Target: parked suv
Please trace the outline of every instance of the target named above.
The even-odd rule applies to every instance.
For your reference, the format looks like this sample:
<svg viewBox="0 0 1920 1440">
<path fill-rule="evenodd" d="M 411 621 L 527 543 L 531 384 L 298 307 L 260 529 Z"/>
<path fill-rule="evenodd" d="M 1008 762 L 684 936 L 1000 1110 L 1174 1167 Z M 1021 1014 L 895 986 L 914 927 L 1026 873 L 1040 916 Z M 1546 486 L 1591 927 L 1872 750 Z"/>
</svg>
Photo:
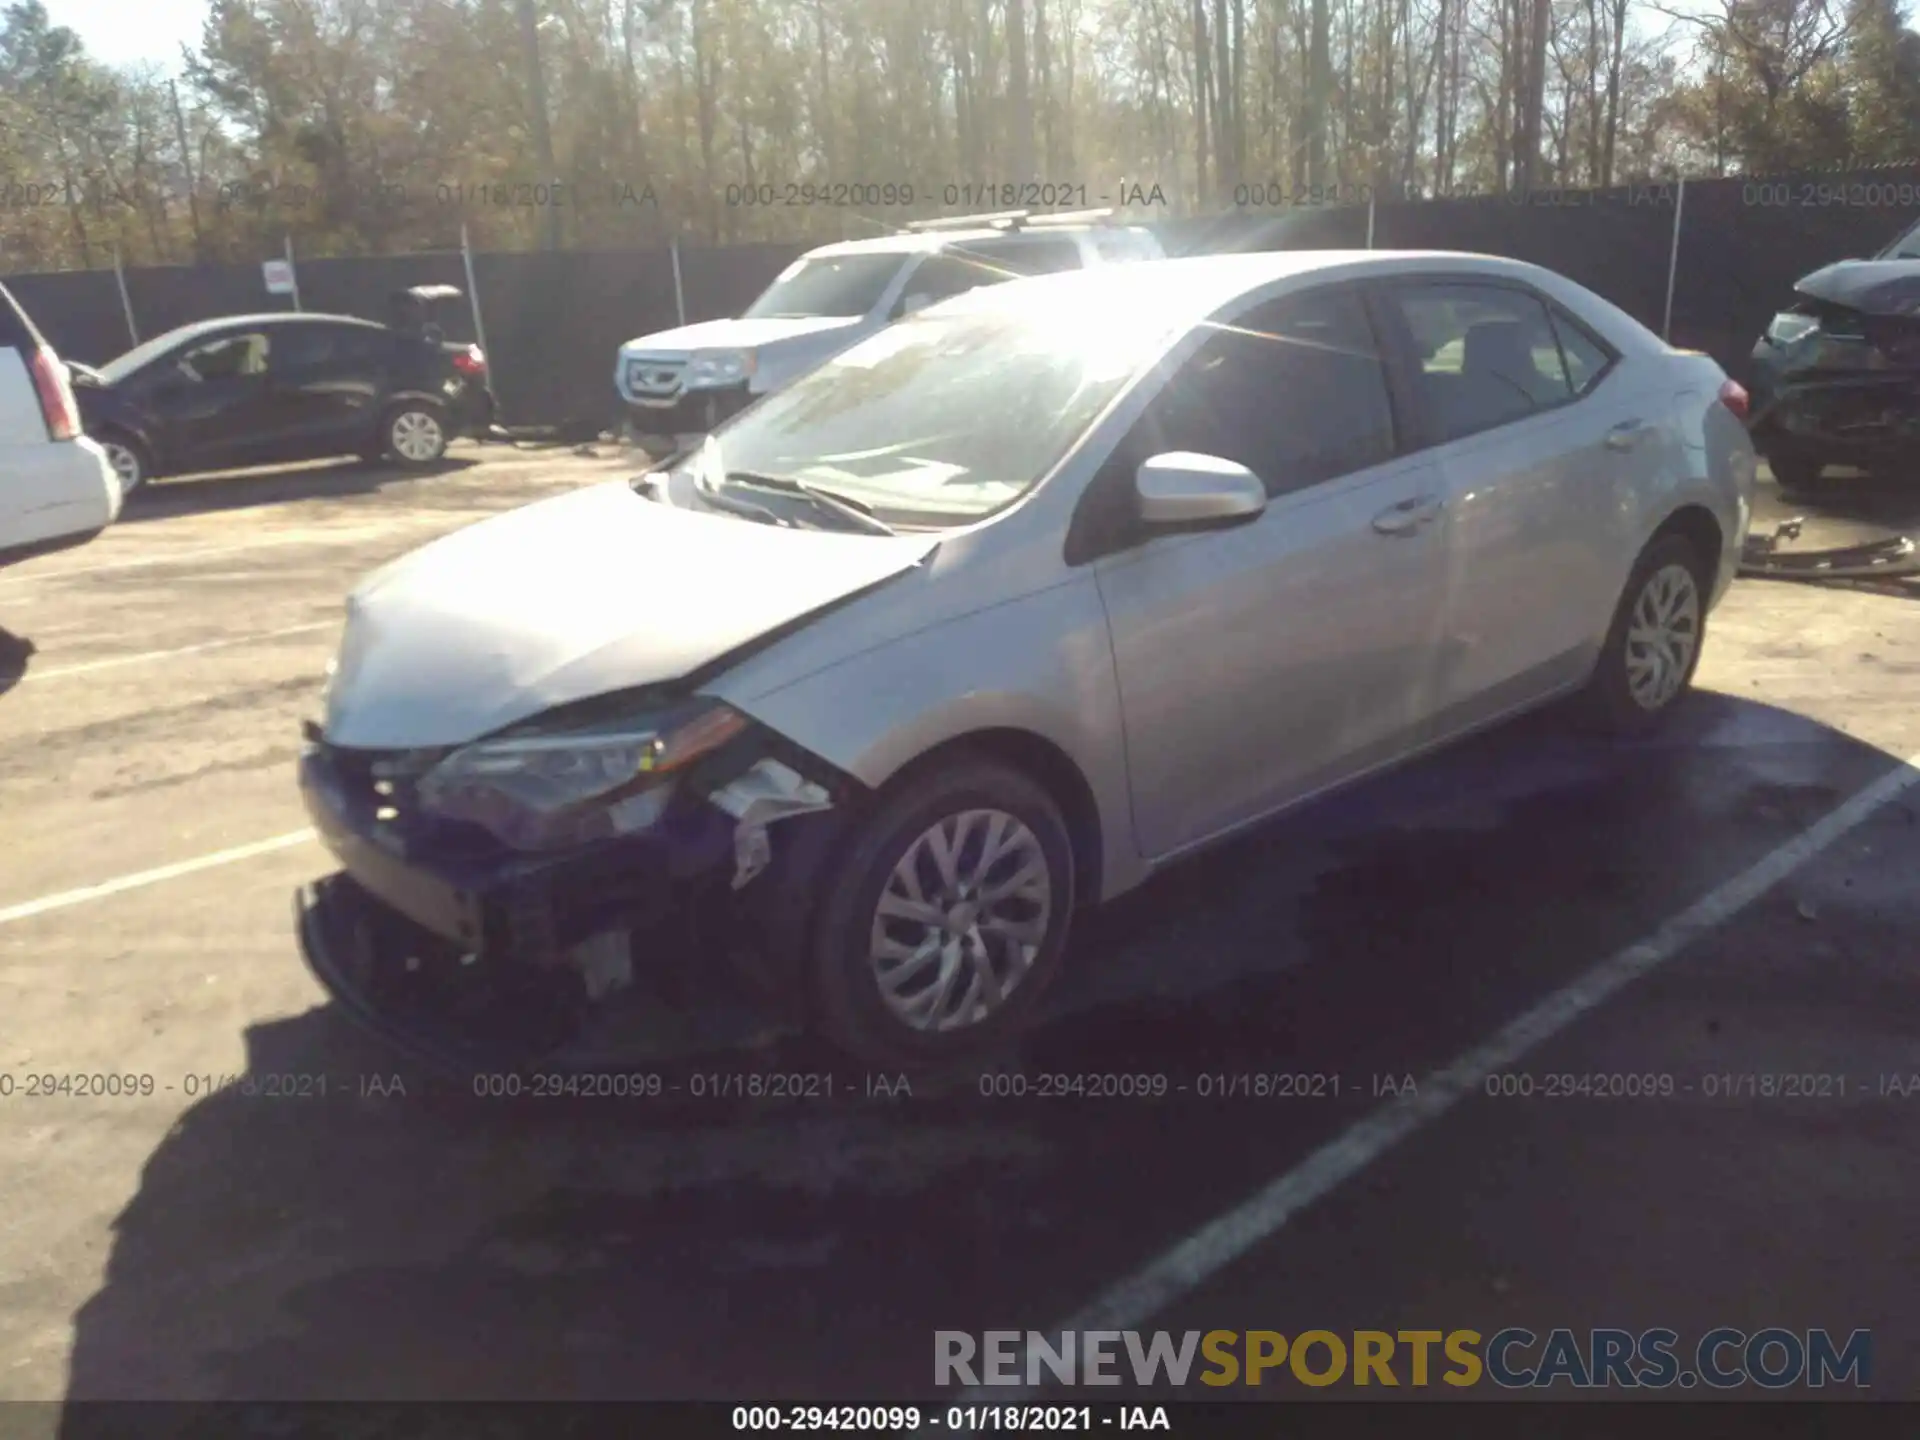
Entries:
<svg viewBox="0 0 1920 1440">
<path fill-rule="evenodd" d="M 1158 239 L 1145 227 L 1115 223 L 1110 210 L 1036 216 L 1017 210 L 912 223 L 904 233 L 819 247 L 800 257 L 738 318 L 702 322 L 630 340 L 619 349 L 614 382 L 633 431 L 667 436 L 704 433 L 764 394 L 771 393 L 894 320 L 985 283 L 1102 265 L 1164 258 Z"/>
<path fill-rule="evenodd" d="M 103 444 L 127 494 L 155 476 L 256 466 L 357 454 L 371 462 L 389 456 L 407 466 L 431 465 L 441 459 L 453 437 L 487 434 L 494 413 L 486 357 L 477 346 L 448 341 L 432 317 L 434 307 L 464 297 L 456 286 L 416 286 L 392 296 L 393 323 L 386 325 L 344 315 L 286 312 L 222 317 L 180 327 L 145 342 L 98 369 L 73 367 L 86 430 Z"/>
<path fill-rule="evenodd" d="M 1774 316 L 1750 355 L 1755 440 L 1777 481 L 1790 490 L 1815 484 L 1829 464 L 1905 476 L 1920 459 L 1920 225 L 1914 225 L 1872 259 L 1843 259 L 1797 281 L 1795 302 Z"/>
<path fill-rule="evenodd" d="M 0 564 L 90 540 L 118 516 L 122 496 L 112 469 L 100 445 L 84 437 L 68 371 L 11 293 L 0 285 Z"/>
</svg>

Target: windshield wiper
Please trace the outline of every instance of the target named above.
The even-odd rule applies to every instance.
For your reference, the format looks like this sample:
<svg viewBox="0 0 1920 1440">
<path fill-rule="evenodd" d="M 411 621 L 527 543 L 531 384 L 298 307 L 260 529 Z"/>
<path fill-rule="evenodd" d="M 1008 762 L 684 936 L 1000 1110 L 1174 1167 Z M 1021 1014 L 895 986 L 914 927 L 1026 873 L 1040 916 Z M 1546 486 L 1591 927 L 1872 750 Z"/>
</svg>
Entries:
<svg viewBox="0 0 1920 1440">
<path fill-rule="evenodd" d="M 898 532 L 877 518 L 871 507 L 860 501 L 791 477 L 739 470 L 727 471 L 724 478 L 727 482 L 801 496 L 819 508 L 833 514 L 866 533 L 892 536 Z"/>
<path fill-rule="evenodd" d="M 695 488 L 703 499 L 721 509 L 764 523 L 772 524 L 781 528 L 796 528 L 795 523 L 765 506 L 740 497 L 727 495 L 715 485 L 703 479 L 696 481 Z"/>
</svg>

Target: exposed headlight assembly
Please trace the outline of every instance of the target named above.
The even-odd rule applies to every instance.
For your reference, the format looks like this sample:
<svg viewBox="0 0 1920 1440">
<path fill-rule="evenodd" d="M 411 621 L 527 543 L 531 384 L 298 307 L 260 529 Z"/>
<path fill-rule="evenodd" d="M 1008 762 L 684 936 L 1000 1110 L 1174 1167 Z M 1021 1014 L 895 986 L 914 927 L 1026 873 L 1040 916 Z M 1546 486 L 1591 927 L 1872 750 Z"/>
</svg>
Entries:
<svg viewBox="0 0 1920 1440">
<path fill-rule="evenodd" d="M 690 358 L 685 375 L 685 382 L 688 387 L 720 387 L 739 383 L 752 375 L 755 365 L 755 357 L 751 352 L 739 351 L 698 352 Z"/>
<path fill-rule="evenodd" d="M 684 705 L 633 718 L 565 730 L 536 730 L 480 741 L 457 750 L 421 778 L 418 793 L 421 804 L 435 815 L 482 825 L 506 843 L 523 851 L 552 849 L 642 830 L 658 819 L 682 770 L 739 736 L 751 722 L 716 700 L 694 700 Z"/>
<path fill-rule="evenodd" d="M 1813 316 L 1792 311 L 1776 314 L 1767 327 L 1766 338 L 1774 344 L 1782 346 L 1792 344 L 1819 329 L 1819 320 Z"/>
</svg>

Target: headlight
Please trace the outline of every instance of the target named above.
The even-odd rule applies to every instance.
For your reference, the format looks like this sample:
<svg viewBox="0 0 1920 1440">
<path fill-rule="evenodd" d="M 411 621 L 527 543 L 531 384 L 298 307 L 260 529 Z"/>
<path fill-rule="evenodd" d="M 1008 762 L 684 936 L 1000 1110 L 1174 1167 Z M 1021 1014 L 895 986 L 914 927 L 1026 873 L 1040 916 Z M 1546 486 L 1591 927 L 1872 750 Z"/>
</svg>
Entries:
<svg viewBox="0 0 1920 1440">
<path fill-rule="evenodd" d="M 755 358 L 751 351 L 696 353 L 689 362 L 686 374 L 687 384 L 694 386 L 720 386 L 738 383 L 753 374 Z"/>
<path fill-rule="evenodd" d="M 526 850 L 548 849 L 633 832 L 654 823 L 670 796 L 673 779 L 693 762 L 723 746 L 745 730 L 750 722 L 719 702 L 698 700 L 651 715 L 566 731 L 534 731 L 477 742 L 455 752 L 421 778 L 418 793 L 421 804 L 435 815 L 482 825 L 511 846 Z"/>
<path fill-rule="evenodd" d="M 1815 317 L 1795 312 L 1783 312 L 1775 316 L 1766 328 L 1766 338 L 1775 344 L 1784 346 L 1792 343 L 1819 329 L 1819 322 Z"/>
</svg>

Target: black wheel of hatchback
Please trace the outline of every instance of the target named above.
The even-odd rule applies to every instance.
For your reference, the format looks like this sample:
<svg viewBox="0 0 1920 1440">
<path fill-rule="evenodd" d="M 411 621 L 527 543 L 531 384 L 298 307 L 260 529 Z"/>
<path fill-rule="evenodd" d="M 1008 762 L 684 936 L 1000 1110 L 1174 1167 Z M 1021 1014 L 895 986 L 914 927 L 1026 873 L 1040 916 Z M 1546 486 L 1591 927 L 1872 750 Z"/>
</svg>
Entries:
<svg viewBox="0 0 1920 1440">
<path fill-rule="evenodd" d="M 1769 444 L 1764 452 L 1769 471 L 1782 491 L 1806 491 L 1818 484 L 1826 467 L 1809 452 L 1793 444 L 1777 441 Z"/>
<path fill-rule="evenodd" d="M 1626 584 L 1584 699 L 1588 715 L 1603 731 L 1628 738 L 1649 733 L 1665 721 L 1691 685 L 1703 646 L 1710 583 L 1708 566 L 1695 545 L 1682 535 L 1668 535 L 1657 538 L 1643 551 Z"/>
<path fill-rule="evenodd" d="M 1016 1034 L 1032 1014 L 1060 967 L 1076 899 L 1072 842 L 1060 808 L 1046 790 L 1016 769 L 985 757 L 963 757 L 914 776 L 885 797 L 848 840 L 828 885 L 812 936 L 811 970 L 816 1013 L 825 1037 L 868 1065 L 925 1071 L 990 1056 Z"/>
<path fill-rule="evenodd" d="M 384 416 L 379 439 L 383 453 L 404 465 L 417 468 L 433 465 L 445 456 L 449 442 L 445 414 L 438 406 L 422 401 L 407 401 L 394 405 Z"/>
<path fill-rule="evenodd" d="M 108 429 L 101 432 L 96 436 L 119 482 L 123 498 L 142 488 L 151 477 L 152 463 L 145 448 L 136 440 L 120 431 Z"/>
</svg>

